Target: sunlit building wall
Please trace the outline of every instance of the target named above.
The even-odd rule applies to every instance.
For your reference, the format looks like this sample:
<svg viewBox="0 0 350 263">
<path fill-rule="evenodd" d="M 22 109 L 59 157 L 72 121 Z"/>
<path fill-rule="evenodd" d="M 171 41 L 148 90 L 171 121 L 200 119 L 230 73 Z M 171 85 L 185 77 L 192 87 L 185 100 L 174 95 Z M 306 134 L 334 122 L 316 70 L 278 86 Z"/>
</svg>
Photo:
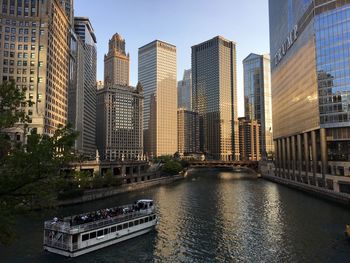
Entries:
<svg viewBox="0 0 350 263">
<path fill-rule="evenodd" d="M 273 133 L 272 116 L 271 87 L 270 57 L 270 55 L 263 55 L 251 54 L 243 60 L 244 76 L 244 93 L 245 115 L 246 119 L 257 121 L 261 124 L 260 147 L 261 147 L 260 151 L 264 158 L 268 157 L 271 158 L 274 150 L 272 133 Z"/>
<path fill-rule="evenodd" d="M 207 158 L 211 158 L 225 160 L 239 160 L 238 126 L 237 111 L 237 92 L 236 69 L 236 44 L 220 36 L 212 39 L 192 47 L 192 102 L 193 110 L 199 114 L 200 124 L 200 147 L 202 152 L 206 154 Z"/>
<path fill-rule="evenodd" d="M 334 188 L 332 183 L 335 179 L 330 175 L 350 175 L 350 65 L 349 61 L 350 39 L 350 1 L 274 0 L 269 0 L 270 26 L 271 65 L 272 75 L 272 99 L 274 134 L 276 157 L 277 175 L 306 183 Z M 348 187 L 337 184 L 341 191 L 349 191 Z"/>
<path fill-rule="evenodd" d="M 145 153 L 150 156 L 156 156 L 174 154 L 177 150 L 177 77 L 176 50 L 175 46 L 162 41 L 157 40 L 139 48 L 138 71 L 138 78 L 144 89 L 144 121 L 143 125 L 144 131 L 144 138 Z"/>
<path fill-rule="evenodd" d="M 67 123 L 68 115 L 68 97 L 69 75 L 70 28 L 71 30 L 70 18 L 58 0 L 36 1 L 14 1 L 2 0 L 0 3 L 1 12 L 0 13 L 0 81 L 14 81 L 19 89 L 25 91 L 26 99 L 35 103 L 35 104 L 24 107 L 25 112 L 29 117 L 29 129 L 36 128 L 39 133 L 53 134 L 58 127 Z M 23 129 L 19 132 L 23 134 Z"/>
<path fill-rule="evenodd" d="M 109 49 L 107 53 L 104 58 L 104 81 L 105 85 L 117 85 L 128 86 L 129 84 L 130 59 L 129 54 L 126 54 L 125 47 L 125 41 L 120 34 L 116 33 L 109 41 Z"/>
<path fill-rule="evenodd" d="M 239 138 L 240 152 L 240 156 L 241 160 L 246 161 L 261 161 L 261 148 L 260 144 L 261 140 L 260 138 L 261 134 L 261 125 L 259 121 L 250 119 L 242 116 L 239 120 Z"/>
<path fill-rule="evenodd" d="M 112 160 L 121 160 L 125 159 L 132 160 L 132 159 L 136 160 L 141 158 L 143 154 L 143 114 L 142 110 L 143 106 L 143 88 L 139 83 L 136 88 L 129 86 L 113 85 L 115 86 L 107 86 L 97 91 L 97 135 L 97 145 L 99 153 L 101 159 Z"/>
</svg>

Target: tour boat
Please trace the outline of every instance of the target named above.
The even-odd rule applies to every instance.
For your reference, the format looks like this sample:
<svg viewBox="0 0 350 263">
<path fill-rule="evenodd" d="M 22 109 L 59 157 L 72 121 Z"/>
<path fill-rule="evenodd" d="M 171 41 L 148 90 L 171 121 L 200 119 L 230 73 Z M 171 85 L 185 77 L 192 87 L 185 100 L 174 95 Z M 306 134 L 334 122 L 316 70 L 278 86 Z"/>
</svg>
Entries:
<svg viewBox="0 0 350 263">
<path fill-rule="evenodd" d="M 119 207 L 103 209 L 93 212 L 67 217 L 60 219 L 55 217 L 53 220 L 45 221 L 44 226 L 44 250 L 69 257 L 76 257 L 132 238 L 146 233 L 154 229 L 157 222 L 157 218 L 155 212 L 155 208 L 153 200 L 139 200 L 133 204 Z"/>
</svg>

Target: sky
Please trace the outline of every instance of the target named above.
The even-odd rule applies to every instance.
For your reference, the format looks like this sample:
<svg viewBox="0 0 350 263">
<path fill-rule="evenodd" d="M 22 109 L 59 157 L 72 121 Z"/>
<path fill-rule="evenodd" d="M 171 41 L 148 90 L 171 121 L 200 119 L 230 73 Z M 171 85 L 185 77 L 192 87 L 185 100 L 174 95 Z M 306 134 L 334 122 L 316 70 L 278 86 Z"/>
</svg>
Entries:
<svg viewBox="0 0 350 263">
<path fill-rule="evenodd" d="M 130 81 L 133 86 L 137 85 L 138 63 L 138 48 L 156 39 L 171 43 L 177 47 L 177 79 L 181 80 L 183 76 L 183 70 L 191 68 L 191 46 L 210 39 L 218 35 L 222 36 L 237 43 L 237 69 L 238 91 L 238 108 L 239 116 L 244 116 L 243 83 L 243 69 L 242 62 L 250 53 L 265 54 L 269 52 L 268 0 L 262 0 L 142 0 L 75 0 L 75 16 L 85 16 L 90 18 L 93 27 L 97 38 L 97 48 L 98 63 L 97 76 L 98 80 L 103 80 L 103 59 L 108 50 L 108 40 L 117 32 L 122 35 L 126 41 L 126 52 L 130 52 Z"/>
</svg>

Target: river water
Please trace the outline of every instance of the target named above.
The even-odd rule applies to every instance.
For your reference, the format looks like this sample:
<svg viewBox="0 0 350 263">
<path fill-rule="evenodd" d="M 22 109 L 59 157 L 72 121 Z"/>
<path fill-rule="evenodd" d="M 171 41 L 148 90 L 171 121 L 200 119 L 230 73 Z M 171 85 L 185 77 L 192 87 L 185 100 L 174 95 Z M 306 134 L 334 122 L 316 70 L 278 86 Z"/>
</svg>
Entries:
<svg viewBox="0 0 350 263">
<path fill-rule="evenodd" d="M 38 212 L 21 218 L 16 227 L 19 238 L 12 247 L 0 248 L 0 262 L 166 262 L 350 262 L 350 244 L 345 240 L 344 233 L 345 224 L 350 223 L 350 210 L 261 179 L 238 179 L 240 174 L 229 171 L 210 169 L 206 170 L 195 170 L 185 179 L 170 185 L 155 187 L 106 199 L 80 205 L 61 208 L 55 211 Z M 64 216 L 126 204 L 142 198 L 154 198 L 160 223 L 153 232 L 73 259 L 47 253 L 42 250 L 42 233 L 43 221 L 58 215 Z"/>
</svg>

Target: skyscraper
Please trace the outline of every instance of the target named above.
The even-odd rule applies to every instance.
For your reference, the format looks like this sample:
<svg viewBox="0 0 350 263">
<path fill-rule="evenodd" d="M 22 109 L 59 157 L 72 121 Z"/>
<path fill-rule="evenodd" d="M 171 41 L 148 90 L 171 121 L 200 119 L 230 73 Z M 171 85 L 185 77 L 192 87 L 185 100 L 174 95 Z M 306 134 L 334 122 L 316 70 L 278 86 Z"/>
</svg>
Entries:
<svg viewBox="0 0 350 263">
<path fill-rule="evenodd" d="M 210 158 L 225 160 L 239 160 L 238 127 L 237 104 L 236 57 L 236 45 L 234 42 L 227 40 L 219 36 L 192 47 L 192 81 L 193 91 L 192 100 L 193 110 L 199 113 L 200 123 L 200 140 L 201 150 Z"/>
<path fill-rule="evenodd" d="M 177 110 L 178 132 L 178 152 L 181 154 L 195 153 L 199 153 L 200 149 L 199 140 L 199 120 L 198 113 L 181 108 Z"/>
<path fill-rule="evenodd" d="M 123 86 L 119 85 L 107 86 L 97 91 L 97 145 L 101 159 L 113 160 L 132 159 L 139 159 L 143 154 L 143 135 L 142 118 L 143 114 L 142 110 L 143 106 L 143 88 L 139 83 L 136 88 L 129 86 Z"/>
<path fill-rule="evenodd" d="M 105 85 L 116 85 L 129 86 L 129 75 L 130 61 L 129 54 L 126 54 L 125 47 L 125 41 L 122 36 L 117 33 L 109 40 L 109 49 L 107 53 L 104 58 L 104 81 Z"/>
<path fill-rule="evenodd" d="M 346 187 L 329 175 L 350 175 L 350 59 L 349 55 L 350 45 L 348 29 L 350 25 L 350 1 L 274 0 L 269 0 L 270 26 L 270 42 L 272 61 L 271 65 L 272 73 L 272 95 L 275 148 L 277 152 L 276 159 L 277 175 L 283 177 L 333 189 L 343 191 Z"/>
<path fill-rule="evenodd" d="M 239 120 L 239 135 L 240 155 L 240 159 L 244 161 L 249 161 L 247 160 L 256 161 L 261 161 L 261 149 L 260 142 L 261 126 L 258 120 L 252 120 L 242 116 Z"/>
<path fill-rule="evenodd" d="M 260 144 L 260 151 L 263 157 L 272 157 L 273 150 L 272 125 L 272 114 L 271 91 L 270 55 L 263 55 L 251 54 L 243 60 L 244 74 L 244 91 L 245 113 L 245 117 L 250 120 L 258 121 L 261 125 Z"/>
<path fill-rule="evenodd" d="M 192 110 L 192 79 L 191 70 L 185 70 L 184 73 L 183 80 L 179 81 L 178 82 L 178 108 L 182 108 L 188 110 Z"/>
<path fill-rule="evenodd" d="M 96 68 L 97 56 L 96 39 L 93 28 L 88 18 L 82 17 L 74 17 L 74 30 L 77 35 L 76 42 L 71 42 L 71 53 L 76 55 L 76 68 L 76 72 L 73 76 L 73 85 L 70 85 L 68 103 L 69 101 L 69 121 L 79 133 L 76 143 L 76 150 L 86 155 L 94 156 L 96 151 L 95 134 L 96 126 Z"/>
<path fill-rule="evenodd" d="M 69 81 L 69 59 L 70 20 L 58 0 L 36 1 L 7 1 L 3 0 L 1 5 L 0 20 L 1 36 L 0 43 L 0 81 L 14 81 L 19 89 L 25 90 L 26 98 L 36 104 L 25 107 L 25 111 L 30 117 L 29 124 L 29 128 L 36 128 L 39 133 L 52 134 L 59 126 L 67 123 L 68 108 L 67 96 Z"/>
<path fill-rule="evenodd" d="M 176 47 L 163 41 L 156 40 L 138 49 L 139 51 L 138 78 L 144 88 L 144 94 L 145 98 L 144 105 L 144 136 L 145 152 L 149 155 L 157 156 L 170 154 L 174 154 L 177 150 L 177 88 L 176 86 L 177 82 Z"/>
</svg>

